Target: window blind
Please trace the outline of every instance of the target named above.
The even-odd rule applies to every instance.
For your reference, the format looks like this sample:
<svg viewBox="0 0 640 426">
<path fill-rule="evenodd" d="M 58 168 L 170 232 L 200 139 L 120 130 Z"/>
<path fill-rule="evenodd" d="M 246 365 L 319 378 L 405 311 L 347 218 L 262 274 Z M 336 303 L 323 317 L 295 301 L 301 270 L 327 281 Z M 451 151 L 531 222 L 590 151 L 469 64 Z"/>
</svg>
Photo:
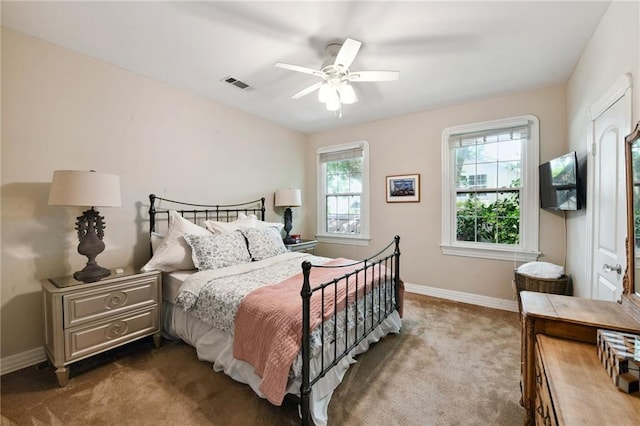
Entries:
<svg viewBox="0 0 640 426">
<path fill-rule="evenodd" d="M 320 163 L 325 163 L 344 160 L 349 160 L 363 157 L 363 148 L 361 147 L 348 148 L 350 149 L 319 153 L 319 159 Z"/>
<path fill-rule="evenodd" d="M 518 125 L 518 126 L 506 128 L 487 130 L 476 132 L 457 134 L 452 134 L 449 138 L 449 145 L 450 149 L 478 145 L 516 140 L 529 139 L 529 125 Z"/>
</svg>

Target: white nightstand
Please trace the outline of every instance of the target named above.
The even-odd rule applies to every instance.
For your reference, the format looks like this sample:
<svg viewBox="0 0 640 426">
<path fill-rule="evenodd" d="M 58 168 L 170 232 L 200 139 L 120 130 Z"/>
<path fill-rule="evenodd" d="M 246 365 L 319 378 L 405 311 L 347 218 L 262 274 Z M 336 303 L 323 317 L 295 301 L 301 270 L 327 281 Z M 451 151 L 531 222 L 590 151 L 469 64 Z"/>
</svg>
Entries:
<svg viewBox="0 0 640 426">
<path fill-rule="evenodd" d="M 142 273 L 129 268 L 118 274 L 114 270 L 110 276 L 96 282 L 88 283 L 79 282 L 72 277 L 66 277 L 51 279 L 42 283 L 45 324 L 45 349 L 48 357 L 55 367 L 59 385 L 66 386 L 69 376 L 69 365 L 80 360 L 147 336 L 152 335 L 156 347 L 160 346 L 162 285 L 160 271 Z"/>
<path fill-rule="evenodd" d="M 286 244 L 285 245 L 288 251 L 295 252 L 305 252 L 310 253 L 316 255 L 316 248 L 318 243 L 317 240 L 302 240 L 298 243 Z"/>
</svg>

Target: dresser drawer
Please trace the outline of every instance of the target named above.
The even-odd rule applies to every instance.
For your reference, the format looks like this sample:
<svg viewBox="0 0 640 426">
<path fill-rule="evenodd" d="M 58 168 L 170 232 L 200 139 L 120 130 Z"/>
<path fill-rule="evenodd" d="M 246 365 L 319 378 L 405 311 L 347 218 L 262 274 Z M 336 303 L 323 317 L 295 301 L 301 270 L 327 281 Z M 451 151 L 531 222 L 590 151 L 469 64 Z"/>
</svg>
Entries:
<svg viewBox="0 0 640 426">
<path fill-rule="evenodd" d="M 159 306 L 155 305 L 150 308 L 124 314 L 105 321 L 65 330 L 65 359 L 68 361 L 86 356 L 95 354 L 142 336 L 152 334 L 159 331 L 158 312 Z"/>
<path fill-rule="evenodd" d="M 553 403 L 550 394 L 547 379 L 538 346 L 536 347 L 535 368 L 536 393 L 535 394 L 535 421 L 536 425 L 555 426 L 558 424 L 554 410 Z"/>
<path fill-rule="evenodd" d="M 103 288 L 71 293 L 63 296 L 63 304 L 64 328 L 69 328 L 93 321 L 97 321 L 135 309 L 153 305 L 159 303 L 159 283 L 157 277 L 150 276 L 141 278 L 136 278 Z"/>
</svg>

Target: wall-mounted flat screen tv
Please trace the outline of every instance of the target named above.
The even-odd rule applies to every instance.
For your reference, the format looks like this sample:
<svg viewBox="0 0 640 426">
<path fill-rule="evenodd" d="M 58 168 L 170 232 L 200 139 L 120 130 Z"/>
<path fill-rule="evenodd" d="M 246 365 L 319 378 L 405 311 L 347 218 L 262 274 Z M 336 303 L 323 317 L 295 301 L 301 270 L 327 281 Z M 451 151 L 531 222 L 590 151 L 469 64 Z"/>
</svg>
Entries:
<svg viewBox="0 0 640 426">
<path fill-rule="evenodd" d="M 575 151 L 553 159 L 539 166 L 540 192 L 540 207 L 544 209 L 563 211 L 573 211 L 582 209 L 582 197 L 579 176 L 577 155 Z"/>
</svg>

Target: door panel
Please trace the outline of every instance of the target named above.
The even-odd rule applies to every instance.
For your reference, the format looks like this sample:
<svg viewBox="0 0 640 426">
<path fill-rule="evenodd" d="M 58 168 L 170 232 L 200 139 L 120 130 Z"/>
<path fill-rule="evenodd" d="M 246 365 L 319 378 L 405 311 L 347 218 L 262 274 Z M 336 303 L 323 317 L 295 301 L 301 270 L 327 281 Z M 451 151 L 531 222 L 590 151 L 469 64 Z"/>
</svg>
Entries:
<svg viewBox="0 0 640 426">
<path fill-rule="evenodd" d="M 614 301 L 618 300 L 622 293 L 622 279 L 626 261 L 625 249 L 626 231 L 626 199 L 624 149 L 624 136 L 628 133 L 630 124 L 630 113 L 628 102 L 629 92 L 619 99 L 593 121 L 594 160 L 593 216 L 594 236 L 592 274 L 593 279 L 592 290 L 592 298 Z"/>
</svg>

